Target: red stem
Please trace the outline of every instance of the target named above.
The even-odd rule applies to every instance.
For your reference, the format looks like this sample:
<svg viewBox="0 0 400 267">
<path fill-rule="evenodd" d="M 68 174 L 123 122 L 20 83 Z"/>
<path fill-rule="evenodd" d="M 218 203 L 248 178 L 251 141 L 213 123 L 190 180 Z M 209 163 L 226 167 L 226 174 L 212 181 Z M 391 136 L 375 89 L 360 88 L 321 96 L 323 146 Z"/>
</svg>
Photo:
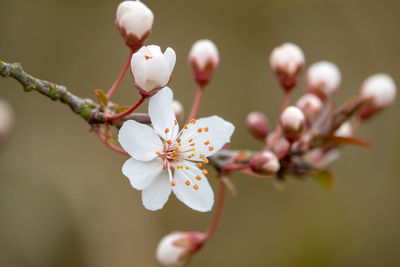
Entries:
<svg viewBox="0 0 400 267">
<path fill-rule="evenodd" d="M 107 121 L 111 121 L 120 119 L 128 115 L 138 108 L 144 101 L 147 98 L 143 96 L 142 96 L 138 102 L 133 106 L 127 110 L 125 111 L 106 118 Z"/>
<path fill-rule="evenodd" d="M 125 150 L 120 147 L 113 144 L 109 142 L 107 138 L 103 135 L 102 131 L 98 128 L 99 129 L 95 129 L 94 131 L 99 140 L 108 147 L 113 150 L 121 154 L 125 155 L 129 155 Z"/>
<path fill-rule="evenodd" d="M 128 69 L 130 65 L 132 54 L 133 56 L 133 52 L 132 50 L 129 54 L 128 59 L 125 64 L 120 74 L 117 79 L 114 83 L 110 89 L 107 93 L 106 95 L 107 99 L 110 99 L 111 97 L 115 92 L 120 84 Z"/>
<path fill-rule="evenodd" d="M 206 232 L 205 235 L 204 243 L 212 236 L 218 224 L 219 220 L 222 210 L 223 206 L 224 198 L 225 185 L 222 179 L 223 179 L 223 177 L 219 177 L 219 195 L 215 213 L 212 221 L 210 226 Z"/>
<path fill-rule="evenodd" d="M 195 100 L 194 100 L 190 114 L 188 118 L 188 122 L 190 122 L 190 120 L 195 119 L 196 116 L 201 102 L 204 90 L 204 86 L 199 86 L 196 93 Z"/>
</svg>

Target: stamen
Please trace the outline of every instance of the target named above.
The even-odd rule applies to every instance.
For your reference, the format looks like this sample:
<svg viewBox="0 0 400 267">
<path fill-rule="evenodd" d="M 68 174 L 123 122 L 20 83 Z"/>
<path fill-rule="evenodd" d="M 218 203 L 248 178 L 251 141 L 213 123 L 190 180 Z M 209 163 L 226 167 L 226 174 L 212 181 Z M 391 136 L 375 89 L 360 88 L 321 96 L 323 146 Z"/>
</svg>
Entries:
<svg viewBox="0 0 400 267">
<path fill-rule="evenodd" d="M 202 171 L 204 175 L 207 175 L 208 173 L 209 172 L 205 169 L 202 170 L 204 171 Z"/>
<path fill-rule="evenodd" d="M 208 145 L 210 144 L 210 141 L 207 141 L 203 144 Z"/>
<path fill-rule="evenodd" d="M 190 146 L 194 146 L 195 144 L 196 143 L 191 143 Z"/>
<path fill-rule="evenodd" d="M 176 157 L 174 157 L 173 160 L 176 161 L 179 159 Z"/>
<path fill-rule="evenodd" d="M 198 163 L 197 165 L 199 169 L 200 168 L 202 167 L 202 163 Z"/>
<path fill-rule="evenodd" d="M 193 124 L 197 123 L 196 122 L 195 118 L 194 120 L 193 118 L 190 122 Z"/>
<path fill-rule="evenodd" d="M 190 138 L 188 142 L 191 143 L 193 141 L 192 137 L 191 140 Z"/>
<path fill-rule="evenodd" d="M 182 141 L 180 140 L 182 139 L 178 138 L 175 140 L 179 143 Z"/>
<path fill-rule="evenodd" d="M 186 166 L 185 169 L 188 170 L 189 168 L 190 167 Z"/>
<path fill-rule="evenodd" d="M 163 168 L 166 169 L 167 167 L 167 162 L 164 162 L 163 164 Z"/>
<path fill-rule="evenodd" d="M 209 151 L 213 151 L 214 149 L 213 145 L 212 147 L 211 145 L 209 148 Z"/>
<path fill-rule="evenodd" d="M 174 166 L 172 165 L 171 164 L 169 168 L 172 170 L 174 169 Z"/>
<path fill-rule="evenodd" d="M 208 164 L 209 162 L 209 161 L 206 157 L 203 161 L 204 164 Z"/>
<path fill-rule="evenodd" d="M 204 131 L 207 132 L 208 132 L 209 128 L 208 127 L 204 127 Z"/>
<path fill-rule="evenodd" d="M 201 133 L 203 129 L 201 128 L 200 128 L 196 131 L 200 133 Z"/>
<path fill-rule="evenodd" d="M 170 145 L 171 145 L 172 141 L 171 140 L 167 140 L 167 144 Z"/>
<path fill-rule="evenodd" d="M 176 182 L 175 181 L 171 181 L 171 185 L 174 186 L 176 185 Z"/>
<path fill-rule="evenodd" d="M 174 120 L 175 125 L 179 124 L 178 123 L 178 121 L 176 120 Z"/>
<path fill-rule="evenodd" d="M 204 158 L 205 157 L 204 154 L 200 154 L 199 156 L 200 158 Z"/>
<path fill-rule="evenodd" d="M 169 132 L 169 128 L 166 128 L 165 131 L 165 133 L 168 133 Z"/>
<path fill-rule="evenodd" d="M 152 57 L 145 55 L 145 59 L 147 60 L 152 58 Z"/>
<path fill-rule="evenodd" d="M 192 148 L 192 151 L 195 151 L 195 148 Z"/>
<path fill-rule="evenodd" d="M 186 123 L 183 128 L 186 129 L 188 129 L 188 127 Z"/>
<path fill-rule="evenodd" d="M 157 150 L 156 154 L 159 155 L 162 153 L 158 151 Z"/>
<path fill-rule="evenodd" d="M 190 181 L 188 180 L 186 180 L 185 184 L 188 185 L 190 185 Z"/>
<path fill-rule="evenodd" d="M 192 187 L 196 190 L 200 189 L 198 188 L 200 187 L 196 184 Z"/>
<path fill-rule="evenodd" d="M 201 180 L 201 176 L 196 176 L 197 181 L 198 180 Z"/>
<path fill-rule="evenodd" d="M 177 169 L 182 169 L 184 167 L 180 165 L 179 166 L 178 164 Z"/>
</svg>

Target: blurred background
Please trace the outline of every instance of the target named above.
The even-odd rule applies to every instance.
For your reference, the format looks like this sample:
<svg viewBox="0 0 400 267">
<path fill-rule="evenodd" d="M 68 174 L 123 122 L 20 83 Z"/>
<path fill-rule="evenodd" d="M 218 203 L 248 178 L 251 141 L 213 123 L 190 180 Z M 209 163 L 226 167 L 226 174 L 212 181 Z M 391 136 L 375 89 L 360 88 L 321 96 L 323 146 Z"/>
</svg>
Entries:
<svg viewBox="0 0 400 267">
<path fill-rule="evenodd" d="M 159 240 L 173 230 L 206 230 L 213 214 L 193 212 L 172 196 L 163 210 L 156 212 L 147 211 L 142 205 L 140 192 L 133 189 L 120 170 L 126 158 L 104 147 L 89 130 L 88 124 L 60 103 L 55 103 L 35 92 L 25 94 L 15 80 L 0 78 L 0 97 L 11 104 L 15 112 L 16 126 L 10 139 L 0 152 L 0 266 L 25 266 L 40 267 L 55 266 L 98 267 L 159 266 L 154 254 Z M 195 93 L 195 87 L 186 60 L 191 44 L 198 39 L 209 38 L 217 44 L 222 61 L 213 81 L 207 88 L 199 117 L 217 114 L 236 125 L 231 148 L 257 149 L 262 146 L 247 133 L 244 122 L 247 114 L 254 110 L 264 111 L 275 124 L 283 95 L 268 67 L 269 54 L 274 47 L 288 41 L 299 44 L 305 52 L 307 64 L 321 60 L 334 61 L 342 71 L 342 86 L 335 97 L 339 104 L 356 95 L 362 81 L 368 76 L 378 72 L 386 72 L 392 75 L 399 85 L 400 4 L 399 0 L 277 0 L 219 1 L 149 0 L 144 2 L 155 13 L 155 24 L 148 42 L 175 48 L 177 59 L 172 86 L 176 98 L 184 104 L 187 116 Z M 398 118 L 400 103 L 398 99 L 393 106 L 362 127 L 356 135 L 374 143 L 369 149 L 355 147 L 345 148 L 340 158 L 332 167 L 336 180 L 335 188 L 329 192 L 318 186 L 313 180 L 299 181 L 290 180 L 282 192 L 276 191 L 271 180 L 259 180 L 236 174 L 232 179 L 239 191 L 236 199 L 227 193 L 225 207 L 217 233 L 194 259 L 193 266 L 400 266 L 400 123 Z M 76 95 L 94 98 L 93 89 L 102 88 L 105 92 L 111 86 L 125 62 L 128 52 L 114 24 L 117 1 L 105 0 L 42 0 L 30 1 L 0 0 L 0 58 L 9 62 L 21 62 L 26 71 L 35 76 L 65 85 Z M 137 101 L 138 95 L 128 74 L 113 100 L 128 105 Z M 217 190 L 212 173 L 208 178 Z M 301 95 L 301 85 L 295 95 Z"/>
</svg>

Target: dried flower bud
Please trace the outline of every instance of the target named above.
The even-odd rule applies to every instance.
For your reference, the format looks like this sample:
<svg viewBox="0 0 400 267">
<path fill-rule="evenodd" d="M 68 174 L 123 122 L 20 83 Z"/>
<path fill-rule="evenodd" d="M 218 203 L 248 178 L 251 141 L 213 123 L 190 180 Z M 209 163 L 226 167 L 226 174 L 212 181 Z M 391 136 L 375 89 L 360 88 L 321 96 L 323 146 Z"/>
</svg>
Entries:
<svg viewBox="0 0 400 267">
<path fill-rule="evenodd" d="M 149 35 L 151 31 L 153 24 L 154 17 L 152 11 L 148 7 L 138 0 L 133 1 L 124 1 L 120 3 L 117 9 L 116 18 L 116 25 L 119 30 L 125 41 L 126 45 L 130 47 L 132 51 L 137 51 L 143 44 Z"/>
<path fill-rule="evenodd" d="M 341 81 L 341 74 L 337 66 L 331 62 L 325 61 L 321 61 L 315 63 L 310 66 L 307 72 L 306 77 L 307 87 L 309 91 L 317 95 L 323 99 L 331 95 L 337 90 L 340 85 Z"/>
<path fill-rule="evenodd" d="M 280 168 L 280 164 L 278 159 L 276 155 L 273 152 L 269 151 L 264 151 L 260 152 L 255 156 L 253 158 L 250 162 L 250 166 L 252 170 L 256 173 L 265 174 L 269 175 L 274 174 L 278 172 Z"/>
<path fill-rule="evenodd" d="M 270 66 L 280 83 L 282 87 L 286 90 L 290 90 L 297 85 L 297 77 L 301 70 L 303 66 L 305 61 L 303 52 L 300 47 L 294 44 L 290 43 L 285 43 L 280 46 L 275 48 L 272 52 L 270 58 Z"/>
<path fill-rule="evenodd" d="M 361 87 L 360 97 L 363 99 L 367 99 L 371 100 L 361 109 L 361 118 L 365 119 L 369 118 L 377 112 L 389 106 L 393 103 L 397 93 L 396 85 L 392 77 L 386 74 L 376 74 L 371 76 L 365 80 Z"/>
<path fill-rule="evenodd" d="M 334 135 L 340 137 L 351 137 L 353 135 L 353 131 L 352 126 L 350 122 L 343 122 L 340 127 L 335 131 Z"/>
<path fill-rule="evenodd" d="M 280 118 L 280 122 L 286 139 L 291 142 L 298 140 L 303 130 L 305 119 L 303 112 L 298 108 L 294 106 L 289 106 L 291 107 L 286 108 L 282 114 Z"/>
<path fill-rule="evenodd" d="M 157 248 L 156 256 L 159 261 L 163 264 L 167 266 L 183 266 L 189 263 L 192 257 L 201 247 L 204 241 L 204 234 L 197 232 L 172 232 L 164 237 L 160 242 Z"/>
<path fill-rule="evenodd" d="M 9 135 L 14 125 L 14 115 L 12 107 L 5 101 L 1 99 L 0 100 L 0 145 Z"/>
<path fill-rule="evenodd" d="M 168 84 L 171 79 L 176 60 L 176 55 L 173 49 L 169 47 L 165 50 L 164 55 L 161 51 L 160 47 L 156 45 L 150 45 L 148 46 L 144 46 L 132 56 L 131 63 L 131 70 L 135 81 L 135 85 L 139 90 L 143 96 L 151 96 Z"/>
<path fill-rule="evenodd" d="M 172 107 L 176 118 L 180 123 L 183 119 L 183 108 L 182 104 L 178 101 L 177 100 L 173 100 L 172 105 Z"/>
<path fill-rule="evenodd" d="M 312 121 L 319 114 L 322 109 L 323 105 L 322 101 L 319 98 L 312 94 L 305 94 L 297 101 L 296 106 L 301 109 L 305 116 L 309 121 Z"/>
<path fill-rule="evenodd" d="M 201 86 L 206 85 L 211 79 L 216 69 L 219 64 L 219 55 L 218 50 L 216 46 L 212 41 L 208 40 L 199 40 L 193 44 L 188 57 L 188 61 L 192 68 L 194 73 L 194 77 L 197 83 Z"/>
<path fill-rule="evenodd" d="M 249 113 L 246 119 L 246 125 L 250 133 L 255 137 L 259 139 L 264 140 L 267 136 L 269 132 L 269 123 L 267 117 L 261 112 L 255 111 L 250 113 Z"/>
</svg>

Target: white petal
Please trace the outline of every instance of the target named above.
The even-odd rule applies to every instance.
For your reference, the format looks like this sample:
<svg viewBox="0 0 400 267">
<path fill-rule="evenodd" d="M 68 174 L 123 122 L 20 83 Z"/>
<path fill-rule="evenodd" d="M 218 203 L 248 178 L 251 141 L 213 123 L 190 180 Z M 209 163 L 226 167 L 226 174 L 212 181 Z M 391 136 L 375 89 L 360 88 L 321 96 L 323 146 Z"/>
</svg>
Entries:
<svg viewBox="0 0 400 267">
<path fill-rule="evenodd" d="M 146 69 L 146 84 L 143 89 L 147 91 L 149 91 L 156 88 L 160 88 L 166 86 L 170 78 L 170 74 L 169 67 L 167 63 L 163 57 L 155 57 L 147 60 L 145 65 Z"/>
<path fill-rule="evenodd" d="M 171 192 L 171 185 L 169 179 L 168 173 L 164 170 L 153 182 L 149 187 L 145 188 L 142 192 L 142 201 L 144 206 L 148 209 L 153 211 L 161 209 L 167 201 Z"/>
<path fill-rule="evenodd" d="M 133 188 L 140 190 L 144 189 L 154 182 L 155 178 L 160 175 L 160 174 L 163 169 L 163 161 L 158 157 L 151 161 L 139 161 L 132 158 L 128 159 L 124 164 L 122 168 L 122 171 L 125 176 L 128 177 Z"/>
<path fill-rule="evenodd" d="M 173 96 L 172 90 L 168 87 L 165 87 L 156 94 L 150 98 L 148 112 L 154 129 L 159 135 L 167 140 L 174 140 L 176 135 L 179 132 L 178 125 L 175 125 L 176 118 L 172 108 Z M 168 129 L 168 133 L 165 133 L 166 129 Z"/>
<path fill-rule="evenodd" d="M 139 123 L 133 120 L 129 120 L 124 123 L 120 130 L 118 135 L 118 139 L 120 143 L 124 150 L 132 156 L 135 160 L 149 161 L 153 159 L 157 156 L 156 152 L 161 151 L 163 146 L 161 140 L 154 130 L 150 127 L 144 124 Z"/>
<path fill-rule="evenodd" d="M 235 127 L 230 123 L 217 116 L 210 116 L 212 117 L 203 118 L 196 121 L 195 124 L 190 123 L 187 130 L 183 130 L 181 138 L 182 142 L 182 148 L 189 147 L 190 143 L 189 142 L 191 139 L 191 143 L 196 143 L 191 147 L 195 148 L 194 154 L 195 154 L 194 159 L 199 159 L 199 155 L 202 154 L 206 157 L 210 156 L 222 148 L 225 144 L 230 142 L 230 138 L 233 133 Z M 198 132 L 201 127 L 201 133 Z"/>
<path fill-rule="evenodd" d="M 176 184 L 172 189 L 177 198 L 189 207 L 195 210 L 202 212 L 206 212 L 211 210 L 214 202 L 214 194 L 212 189 L 208 182 L 207 178 L 205 177 L 200 169 L 198 169 L 196 165 L 190 162 L 185 162 L 185 167 L 188 166 L 190 170 L 182 169 L 175 169 L 174 180 Z M 188 185 L 184 182 L 187 180 L 191 181 L 190 185 Z M 193 185 L 198 185 L 198 189 L 196 190 Z M 201 180 L 196 179 L 196 176 L 200 176 Z"/>
<path fill-rule="evenodd" d="M 168 47 L 165 52 L 164 55 L 170 69 L 170 73 L 172 73 L 173 70 L 176 62 L 176 56 L 175 52 L 172 48 Z"/>
<path fill-rule="evenodd" d="M 147 53 L 150 53 L 149 57 L 150 56 L 154 57 L 158 56 L 162 56 L 163 55 L 160 47 L 156 45 L 149 45 L 145 48 L 147 48 Z"/>
</svg>

